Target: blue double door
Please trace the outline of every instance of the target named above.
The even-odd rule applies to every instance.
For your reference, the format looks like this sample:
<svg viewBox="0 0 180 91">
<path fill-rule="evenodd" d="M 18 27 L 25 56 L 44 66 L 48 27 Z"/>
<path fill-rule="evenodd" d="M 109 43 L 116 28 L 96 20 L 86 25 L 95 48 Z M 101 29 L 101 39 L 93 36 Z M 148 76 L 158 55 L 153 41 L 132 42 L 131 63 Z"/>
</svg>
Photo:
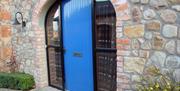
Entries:
<svg viewBox="0 0 180 91">
<path fill-rule="evenodd" d="M 64 55 L 64 61 L 65 89 L 68 91 L 92 91 L 94 90 L 93 71 L 93 63 L 92 40 L 93 39 L 92 36 L 93 31 L 92 26 L 92 14 L 93 0 L 62 0 L 61 2 L 62 28 L 63 42 L 63 46 L 65 50 Z"/>
</svg>

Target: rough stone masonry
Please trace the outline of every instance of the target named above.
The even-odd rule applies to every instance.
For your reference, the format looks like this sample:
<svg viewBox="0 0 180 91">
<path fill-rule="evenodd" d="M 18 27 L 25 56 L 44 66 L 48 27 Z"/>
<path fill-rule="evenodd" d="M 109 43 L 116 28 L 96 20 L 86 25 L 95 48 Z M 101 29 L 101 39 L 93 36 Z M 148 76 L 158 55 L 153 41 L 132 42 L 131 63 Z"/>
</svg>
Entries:
<svg viewBox="0 0 180 91">
<path fill-rule="evenodd" d="M 18 71 L 27 73 L 32 74 L 35 78 L 37 87 L 39 87 L 47 85 L 47 79 L 43 79 L 43 78 L 47 78 L 46 75 L 48 74 L 38 74 L 42 71 L 45 73 L 46 71 L 43 70 L 44 68 L 40 66 L 43 65 L 45 66 L 47 64 L 43 64 L 43 62 L 39 63 L 35 60 L 39 60 L 41 59 L 36 59 L 36 56 L 40 56 L 42 55 L 38 55 L 38 49 L 42 48 L 41 47 L 37 49 L 36 47 L 40 47 L 37 44 L 36 40 L 38 40 L 33 29 L 32 28 L 32 14 L 33 8 L 37 2 L 40 2 L 37 0 L 0 0 L 0 72 L 14 72 Z M 22 12 L 24 18 L 27 23 L 25 29 L 24 27 L 22 30 L 21 25 L 13 25 L 15 18 L 16 11 L 17 12 Z M 42 69 L 38 68 L 40 67 L 43 68 Z"/>
<path fill-rule="evenodd" d="M 135 73 L 137 72 L 142 74 L 148 66 L 153 65 L 157 66 L 162 72 L 165 71 L 174 70 L 173 75 L 177 82 L 180 81 L 180 25 L 180 0 L 112 0 L 113 3 L 116 10 L 117 20 L 117 46 L 118 50 L 117 55 L 118 55 L 117 59 L 118 61 L 117 66 L 118 64 L 117 71 L 117 91 L 129 91 L 134 90 L 136 81 L 137 83 L 139 76 Z"/>
<path fill-rule="evenodd" d="M 176 81 L 180 81 L 180 0 L 111 0 L 112 4 L 113 4 L 116 11 L 117 21 L 117 26 L 116 30 L 117 34 L 117 64 L 117 91 L 133 91 L 135 87 L 135 83 L 139 76 L 135 72 L 143 73 L 148 65 L 155 65 L 159 67 L 163 71 L 174 70 L 173 74 Z M 47 80 L 46 65 L 46 52 L 44 46 L 45 45 L 44 28 L 33 26 L 40 24 L 39 20 L 41 12 L 48 1 L 52 0 L 0 0 L 0 71 L 6 72 L 19 71 L 29 73 L 34 75 L 37 85 L 37 87 L 47 86 Z M 14 14 L 19 11 L 22 12 L 25 19 L 27 19 L 27 25 L 22 31 L 21 26 L 12 25 L 14 20 Z"/>
</svg>

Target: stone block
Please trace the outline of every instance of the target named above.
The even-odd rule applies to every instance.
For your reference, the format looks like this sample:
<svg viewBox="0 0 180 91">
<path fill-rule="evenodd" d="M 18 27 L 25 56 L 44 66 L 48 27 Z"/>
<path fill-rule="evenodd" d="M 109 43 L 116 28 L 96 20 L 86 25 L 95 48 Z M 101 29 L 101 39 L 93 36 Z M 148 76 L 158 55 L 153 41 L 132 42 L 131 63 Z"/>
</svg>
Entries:
<svg viewBox="0 0 180 91">
<path fill-rule="evenodd" d="M 11 36 L 11 27 L 8 25 L 3 25 L 0 27 L 1 29 L 0 28 L 1 37 L 6 38 Z"/>
<path fill-rule="evenodd" d="M 140 48 L 140 44 L 138 40 L 136 39 L 132 39 L 131 43 L 132 49 L 139 49 Z"/>
<path fill-rule="evenodd" d="M 149 51 L 141 50 L 139 52 L 139 57 L 145 58 L 149 58 L 150 52 Z"/>
<path fill-rule="evenodd" d="M 178 27 L 173 25 L 165 24 L 167 25 L 164 25 L 162 32 L 163 36 L 169 38 L 177 37 L 178 29 Z"/>
<path fill-rule="evenodd" d="M 164 48 L 165 40 L 164 38 L 158 35 L 156 35 L 153 39 L 152 43 L 153 41 L 152 45 L 153 43 L 153 49 L 155 49 L 160 50 Z"/>
<path fill-rule="evenodd" d="M 125 45 L 129 45 L 131 41 L 130 39 L 125 38 L 123 39 L 118 39 L 116 40 L 117 44 Z"/>
<path fill-rule="evenodd" d="M 144 69 L 144 67 L 146 60 L 144 58 L 134 57 L 125 57 L 124 60 L 124 71 L 127 72 L 135 72 L 142 73 Z"/>
<path fill-rule="evenodd" d="M 148 4 L 149 2 L 149 0 L 141 0 L 141 4 Z"/>
<path fill-rule="evenodd" d="M 121 73 L 117 73 L 117 77 L 118 83 L 129 83 L 130 81 L 130 75 L 129 74 Z"/>
<path fill-rule="evenodd" d="M 180 40 L 177 40 L 177 52 L 180 56 Z"/>
<path fill-rule="evenodd" d="M 124 26 L 124 33 L 127 37 L 132 38 L 136 38 L 145 36 L 144 35 L 144 25 L 132 25 L 130 26 Z"/>
<path fill-rule="evenodd" d="M 119 50 L 127 50 L 131 49 L 130 45 L 125 45 L 117 44 L 116 48 Z"/>
<path fill-rule="evenodd" d="M 119 61 L 118 60 L 117 65 L 118 68 L 123 67 L 123 61 Z"/>
<path fill-rule="evenodd" d="M 118 50 L 117 53 L 118 56 L 130 56 L 131 55 L 131 51 L 122 51 Z"/>
<path fill-rule="evenodd" d="M 129 8 L 129 5 L 126 0 L 123 1 L 119 0 L 118 0 L 119 2 L 119 3 L 115 9 L 116 10 L 116 14 L 118 17 L 117 16 L 117 21 L 127 20 L 131 19 L 130 12 L 128 8 Z"/>
<path fill-rule="evenodd" d="M 3 20 L 11 20 L 11 15 L 10 11 L 2 9 L 0 9 L 0 19 Z"/>
<path fill-rule="evenodd" d="M 168 0 L 173 4 L 180 4 L 180 0 Z"/>
<path fill-rule="evenodd" d="M 141 44 L 145 42 L 145 39 L 143 38 L 138 38 L 138 40 Z"/>
<path fill-rule="evenodd" d="M 178 33 L 178 37 L 180 40 L 180 29 L 179 27 Z"/>
<path fill-rule="evenodd" d="M 168 9 L 164 10 L 163 9 L 160 13 L 160 16 L 164 22 L 169 23 L 175 23 L 177 19 L 177 15 L 175 11 Z"/>
<path fill-rule="evenodd" d="M 125 91 L 120 89 L 131 89 L 131 87 L 129 83 L 127 84 L 123 83 L 125 84 L 119 83 L 117 83 L 117 88 L 118 90 L 116 91 Z"/>
<path fill-rule="evenodd" d="M 0 56 L 1 54 L 1 59 L 6 60 L 6 59 L 10 59 L 10 58 L 12 55 L 12 48 L 6 47 L 5 48 L 1 48 L 0 51 L 1 49 Z"/>
<path fill-rule="evenodd" d="M 166 51 L 168 51 L 168 53 L 173 54 L 175 54 L 176 46 L 176 44 L 174 40 L 170 40 L 172 41 L 168 41 L 165 46 Z"/>
<path fill-rule="evenodd" d="M 153 38 L 153 33 L 151 32 L 145 32 L 145 36 L 144 34 L 145 39 L 150 40 Z"/>
<path fill-rule="evenodd" d="M 0 0 L 0 3 L 3 4 L 7 4 L 11 2 L 13 0 Z"/>
<path fill-rule="evenodd" d="M 141 1 L 139 0 L 129 0 L 133 3 L 139 3 Z"/>
<path fill-rule="evenodd" d="M 155 31 L 160 31 L 161 27 L 161 22 L 157 20 L 154 20 L 146 23 L 146 27 L 148 30 Z"/>
<path fill-rule="evenodd" d="M 174 77 L 176 82 L 180 82 L 180 69 L 176 69 L 173 74 Z"/>
<path fill-rule="evenodd" d="M 141 79 L 139 75 L 132 75 L 132 82 L 141 82 Z"/>
<path fill-rule="evenodd" d="M 123 37 L 123 33 L 121 32 L 122 33 L 118 32 L 116 34 L 116 38 L 119 39 Z"/>
<path fill-rule="evenodd" d="M 132 18 L 134 22 L 140 22 L 141 20 L 141 12 L 139 7 L 135 6 L 136 7 L 133 7 L 131 11 L 132 13 Z"/>
<path fill-rule="evenodd" d="M 141 44 L 141 48 L 147 50 L 151 49 L 152 47 L 152 45 L 151 41 L 145 40 L 147 41 L 145 41 Z"/>
<path fill-rule="evenodd" d="M 159 51 L 155 51 L 150 58 L 149 62 L 150 61 L 151 64 L 152 62 L 152 65 L 155 65 L 159 67 L 164 67 L 165 62 L 166 58 L 166 53 Z"/>
<path fill-rule="evenodd" d="M 180 5 L 173 5 L 171 8 L 179 12 L 180 12 Z"/>
<path fill-rule="evenodd" d="M 120 11 L 124 11 L 124 10 L 128 9 L 128 3 L 127 2 L 123 3 L 121 2 L 116 8 L 116 10 L 120 12 Z"/>
<path fill-rule="evenodd" d="M 150 2 L 150 6 L 155 7 L 153 8 L 159 9 L 161 7 L 167 7 L 168 5 L 168 4 L 167 0 L 150 0 L 149 4 Z"/>
<path fill-rule="evenodd" d="M 122 27 L 117 27 L 116 30 L 117 33 L 121 33 L 123 29 Z"/>
<path fill-rule="evenodd" d="M 136 57 L 139 56 L 139 51 L 137 50 L 132 50 L 132 55 Z"/>
<path fill-rule="evenodd" d="M 147 20 L 152 19 L 156 17 L 156 12 L 152 9 L 148 9 L 143 12 L 144 18 L 145 19 L 149 19 Z"/>
<path fill-rule="evenodd" d="M 4 44 L 2 40 L 0 40 L 0 46 L 1 48 Z"/>
<path fill-rule="evenodd" d="M 169 68 L 179 68 L 180 66 L 180 57 L 173 55 L 169 55 L 171 56 L 167 56 L 166 61 L 166 66 Z"/>
</svg>

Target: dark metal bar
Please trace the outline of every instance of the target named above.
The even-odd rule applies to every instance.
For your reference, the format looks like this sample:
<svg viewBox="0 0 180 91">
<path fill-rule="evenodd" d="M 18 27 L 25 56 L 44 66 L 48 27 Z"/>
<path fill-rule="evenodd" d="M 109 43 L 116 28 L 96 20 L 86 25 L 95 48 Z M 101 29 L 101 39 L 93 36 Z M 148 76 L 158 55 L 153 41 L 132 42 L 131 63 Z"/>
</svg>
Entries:
<svg viewBox="0 0 180 91">
<path fill-rule="evenodd" d="M 101 52 L 101 51 L 106 52 L 116 52 L 118 50 L 115 48 L 96 48 L 96 51 Z"/>
<path fill-rule="evenodd" d="M 61 1 L 57 0 L 59 1 L 60 8 L 60 12 L 59 19 L 61 21 L 60 24 L 61 33 L 60 31 L 61 40 L 60 38 L 61 44 L 61 48 L 62 52 L 61 50 L 62 54 L 61 52 L 62 63 L 61 61 L 62 65 L 61 63 L 62 67 L 62 72 L 63 76 L 62 74 L 63 82 L 63 91 L 65 91 L 65 75 L 64 62 L 64 54 L 65 50 L 64 52 L 63 38 L 63 32 L 62 19 L 62 6 Z"/>
<path fill-rule="evenodd" d="M 93 71 L 94 85 L 94 91 L 97 91 L 97 82 L 96 69 L 96 48 L 95 50 L 96 46 L 96 38 L 93 36 L 96 36 L 95 27 L 96 22 L 95 17 L 95 0 L 92 0 L 92 13 L 91 11 L 92 15 L 92 45 L 93 49 L 92 47 L 93 51 L 92 49 L 93 53 Z"/>
</svg>

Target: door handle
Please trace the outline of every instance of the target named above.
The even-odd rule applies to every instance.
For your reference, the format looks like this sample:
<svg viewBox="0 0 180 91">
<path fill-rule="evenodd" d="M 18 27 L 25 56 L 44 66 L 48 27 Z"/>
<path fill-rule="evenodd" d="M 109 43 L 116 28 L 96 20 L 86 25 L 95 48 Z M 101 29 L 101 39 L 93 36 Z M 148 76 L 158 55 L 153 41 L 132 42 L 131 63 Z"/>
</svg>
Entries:
<svg viewBox="0 0 180 91">
<path fill-rule="evenodd" d="M 73 56 L 78 57 L 82 57 L 82 53 L 80 52 L 75 52 L 74 51 Z"/>
</svg>

